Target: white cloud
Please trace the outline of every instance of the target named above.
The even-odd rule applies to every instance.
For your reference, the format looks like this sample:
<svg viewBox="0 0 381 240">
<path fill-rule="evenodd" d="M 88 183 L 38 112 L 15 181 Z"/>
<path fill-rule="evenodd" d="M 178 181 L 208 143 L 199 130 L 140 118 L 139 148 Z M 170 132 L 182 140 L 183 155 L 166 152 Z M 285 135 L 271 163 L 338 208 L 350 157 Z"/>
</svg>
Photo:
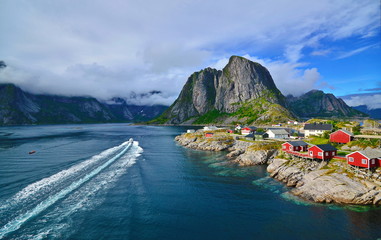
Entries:
<svg viewBox="0 0 381 240">
<path fill-rule="evenodd" d="M 132 91 L 139 93 L 154 90 L 165 92 L 172 99 L 177 96 L 187 78 L 191 73 L 231 54 L 249 53 L 256 56 L 265 56 L 268 52 L 280 58 L 276 61 L 263 60 L 271 72 L 279 88 L 286 93 L 301 92 L 315 85 L 320 76 L 316 68 L 301 68 L 304 48 L 325 49 L 322 43 L 350 37 L 371 37 L 379 27 L 379 2 L 372 0 L 328 0 L 314 1 L 296 0 L 292 1 L 270 0 L 208 1 L 145 0 L 141 1 L 59 0 L 54 1 L 2 0 L 0 9 L 1 57 L 9 67 L 5 72 L 0 73 L 0 82 L 13 82 L 22 85 L 25 89 L 40 92 L 73 95 L 79 94 L 105 98 L 117 95 L 127 95 Z M 301 90 L 293 90 L 289 83 L 297 83 Z M 220 67 L 222 63 L 215 63 Z"/>
<path fill-rule="evenodd" d="M 370 110 L 373 109 L 381 108 L 381 94 L 377 94 L 373 95 L 369 95 L 357 96 L 352 96 L 348 98 L 344 99 L 344 100 L 349 106 L 353 106 L 366 105 Z"/>
<path fill-rule="evenodd" d="M 332 50 L 328 49 L 319 49 L 321 50 L 316 50 L 312 52 L 311 53 L 312 56 L 326 56 L 332 52 Z"/>
<path fill-rule="evenodd" d="M 358 54 L 371 48 L 376 47 L 376 45 L 374 44 L 366 46 L 359 48 L 355 49 L 351 51 L 343 53 L 342 53 L 335 59 L 342 59 L 347 58 L 356 54 Z"/>
</svg>

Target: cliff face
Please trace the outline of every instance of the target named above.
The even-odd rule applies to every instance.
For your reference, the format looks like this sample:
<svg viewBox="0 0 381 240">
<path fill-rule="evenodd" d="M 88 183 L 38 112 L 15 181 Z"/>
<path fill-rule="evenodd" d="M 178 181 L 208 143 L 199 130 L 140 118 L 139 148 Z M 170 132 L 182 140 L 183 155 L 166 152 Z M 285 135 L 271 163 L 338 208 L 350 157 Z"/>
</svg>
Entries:
<svg viewBox="0 0 381 240">
<path fill-rule="evenodd" d="M 294 113 L 300 117 L 354 117 L 358 116 L 359 117 L 365 116 L 367 115 L 359 111 L 348 106 L 341 98 L 337 98 L 332 94 L 327 94 L 322 91 L 318 90 L 313 90 L 306 93 L 299 97 L 294 97 L 290 96 L 287 98 L 290 107 Z"/>
<path fill-rule="evenodd" d="M 174 103 L 161 117 L 156 120 L 157 123 L 168 123 L 177 124 L 186 122 L 189 123 L 206 123 L 217 122 L 226 123 L 236 121 L 246 123 L 251 123 L 257 120 L 266 121 L 275 121 L 292 119 L 294 117 L 286 108 L 285 98 L 277 88 L 270 74 L 267 69 L 259 64 L 238 56 L 232 56 L 228 63 L 222 71 L 209 68 L 193 74 L 189 77 L 178 98 Z"/>
<path fill-rule="evenodd" d="M 110 105 L 100 102 L 96 99 L 91 97 L 69 97 L 49 95 L 37 95 L 26 92 L 12 84 L 0 84 L 0 125 L 46 124 L 73 123 L 92 123 L 111 122 L 140 121 L 152 119 L 164 111 L 165 106 L 129 106 L 124 102 Z"/>
<path fill-rule="evenodd" d="M 263 97 L 271 103 L 276 103 L 284 106 L 284 97 L 276 87 L 270 74 L 266 68 L 259 64 L 240 57 L 230 57 L 229 63 L 225 67 L 217 88 L 216 102 L 215 107 L 220 111 L 229 113 L 233 113 L 239 109 L 239 103 L 245 102 L 249 100 L 257 99 Z M 270 91 L 273 94 L 269 94 Z"/>
<path fill-rule="evenodd" d="M 207 68 L 201 71 L 193 73 L 188 79 L 176 101 L 172 105 L 163 115 L 163 119 L 168 119 L 168 123 L 175 123 L 175 124 L 184 122 L 187 119 L 191 117 L 204 114 L 209 111 L 214 109 L 216 92 L 216 86 L 218 86 L 218 82 L 222 72 L 215 69 Z"/>
</svg>

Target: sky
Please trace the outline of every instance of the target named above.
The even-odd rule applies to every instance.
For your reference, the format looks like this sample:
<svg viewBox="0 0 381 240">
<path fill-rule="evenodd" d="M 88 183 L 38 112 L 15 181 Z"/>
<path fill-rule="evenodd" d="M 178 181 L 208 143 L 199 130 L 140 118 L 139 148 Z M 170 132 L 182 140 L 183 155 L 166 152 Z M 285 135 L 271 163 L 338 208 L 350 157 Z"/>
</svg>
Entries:
<svg viewBox="0 0 381 240">
<path fill-rule="evenodd" d="M 194 72 L 210 66 L 222 70 L 231 55 L 239 55 L 260 63 L 269 70 L 278 88 L 286 95 L 290 94 L 297 96 L 313 89 L 319 89 L 340 96 L 351 106 L 367 104 L 369 108 L 381 108 L 381 63 L 380 0 L 370 0 L 228 0 L 213 1 L 207 0 L 142 0 L 138 1 L 126 0 L 0 0 L 0 59 L 8 66 L 0 69 L 0 83 L 14 83 L 29 92 L 73 96 L 93 96 L 101 100 L 107 100 L 113 97 L 145 96 L 131 99 L 139 104 L 171 104 L 176 99 L 187 79 Z M 146 95 L 151 91 L 160 91 L 160 94 Z"/>
</svg>

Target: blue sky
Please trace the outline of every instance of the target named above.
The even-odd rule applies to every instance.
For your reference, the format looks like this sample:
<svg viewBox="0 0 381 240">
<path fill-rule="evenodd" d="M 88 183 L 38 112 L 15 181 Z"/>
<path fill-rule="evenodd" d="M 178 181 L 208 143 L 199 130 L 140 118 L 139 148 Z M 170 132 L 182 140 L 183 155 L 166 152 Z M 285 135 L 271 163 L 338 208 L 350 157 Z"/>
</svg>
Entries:
<svg viewBox="0 0 381 240">
<path fill-rule="evenodd" d="M 163 93 L 147 98 L 135 100 L 143 104 L 161 103 L 170 104 L 175 100 L 188 77 L 192 73 L 207 67 L 223 68 L 231 55 L 240 55 L 262 64 L 269 69 L 278 88 L 285 94 L 299 95 L 313 89 L 320 89 L 342 97 L 351 105 L 367 104 L 374 108 L 381 107 L 381 57 L 380 2 L 373 0 L 239 0 L 235 1 L 167 0 L 158 1 L 148 0 L 137 1 L 119 0 L 102 1 L 98 0 L 58 0 L 54 1 L 42 0 L 1 0 L 0 5 L 0 59 L 6 62 L 8 67 L 0 71 L 0 82 L 12 82 L 31 92 L 70 95 L 89 95 L 105 100 L 114 96 L 128 97 L 133 92 L 142 94 L 156 89 Z"/>
</svg>

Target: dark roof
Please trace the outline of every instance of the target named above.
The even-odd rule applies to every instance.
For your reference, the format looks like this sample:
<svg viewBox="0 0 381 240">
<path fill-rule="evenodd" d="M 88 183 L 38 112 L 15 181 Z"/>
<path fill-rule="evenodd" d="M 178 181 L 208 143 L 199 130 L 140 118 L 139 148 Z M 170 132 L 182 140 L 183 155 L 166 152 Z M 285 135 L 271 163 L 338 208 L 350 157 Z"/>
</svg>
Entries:
<svg viewBox="0 0 381 240">
<path fill-rule="evenodd" d="M 244 136 L 247 138 L 254 138 L 254 136 L 251 132 L 250 134 Z"/>
<path fill-rule="evenodd" d="M 263 135 L 268 133 L 262 132 L 255 132 L 255 135 Z"/>
<path fill-rule="evenodd" d="M 337 150 L 335 147 L 330 144 L 319 144 L 321 145 L 316 145 L 317 147 L 324 151 L 333 151 Z"/>
<path fill-rule="evenodd" d="M 332 130 L 332 124 L 324 124 L 318 123 L 315 123 L 311 124 L 305 124 L 304 129 L 305 130 L 328 130 L 328 131 Z"/>
<path fill-rule="evenodd" d="M 307 146 L 308 144 L 306 142 L 302 141 L 289 141 L 285 143 L 287 143 L 291 144 L 291 145 L 296 147 L 297 146 Z"/>
</svg>

